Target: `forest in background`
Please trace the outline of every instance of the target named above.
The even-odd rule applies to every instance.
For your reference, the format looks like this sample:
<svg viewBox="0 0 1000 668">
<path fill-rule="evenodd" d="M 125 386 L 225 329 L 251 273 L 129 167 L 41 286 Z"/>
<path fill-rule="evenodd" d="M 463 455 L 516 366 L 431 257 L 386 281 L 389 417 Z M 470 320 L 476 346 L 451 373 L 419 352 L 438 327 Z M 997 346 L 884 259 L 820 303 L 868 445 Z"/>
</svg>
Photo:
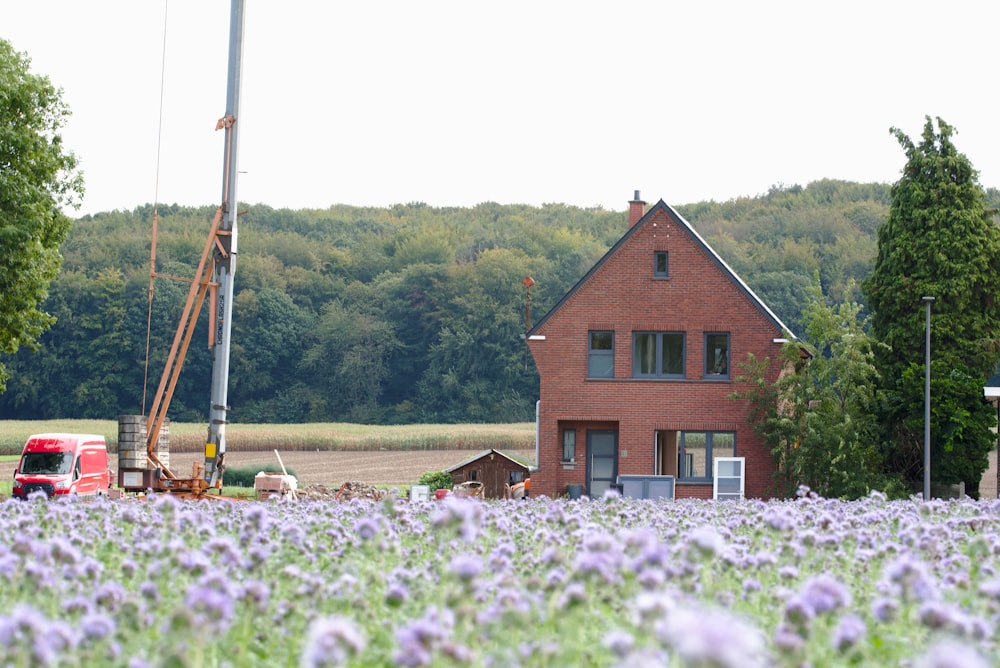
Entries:
<svg viewBox="0 0 1000 668">
<path fill-rule="evenodd" d="M 468 208 L 431 207 L 418 202 L 385 207 L 332 206 L 326 209 L 290 210 L 250 204 L 240 217 L 229 388 L 230 420 L 240 423 L 354 422 L 376 424 L 508 422 L 532 421 L 539 379 L 524 342 L 526 295 L 522 280 L 531 275 L 531 319 L 536 322 L 627 230 L 627 212 L 553 204 L 538 207 L 487 203 Z M 5 359 L 12 376 L 0 401 L 0 417 L 22 419 L 84 418 L 101 419 L 143 412 L 160 379 L 188 289 L 184 282 L 157 278 L 151 311 L 148 298 L 152 205 L 78 218 L 62 251 L 65 261 L 43 307 L 58 319 L 35 352 L 24 349 Z M 839 300 L 853 283 L 849 299 L 864 303 L 858 284 L 871 272 L 877 251 L 876 231 L 888 215 L 891 185 L 822 180 L 803 186 L 776 186 L 762 196 L 673 206 L 794 332 L 800 331 L 806 291 L 819 275 L 824 293 Z M 159 206 L 158 274 L 192 277 L 216 207 Z M 202 313 L 168 415 L 177 422 L 202 422 L 207 416 L 211 370 L 206 315 Z M 1000 207 L 1000 190 L 986 189 L 988 205 Z"/>
</svg>

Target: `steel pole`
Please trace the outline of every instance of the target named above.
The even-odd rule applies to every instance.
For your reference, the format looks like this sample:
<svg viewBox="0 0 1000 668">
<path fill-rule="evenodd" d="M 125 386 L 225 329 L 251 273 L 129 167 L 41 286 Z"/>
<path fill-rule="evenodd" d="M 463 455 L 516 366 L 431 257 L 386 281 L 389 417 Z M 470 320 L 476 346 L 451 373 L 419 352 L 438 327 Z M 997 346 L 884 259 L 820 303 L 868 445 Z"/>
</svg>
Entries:
<svg viewBox="0 0 1000 668">
<path fill-rule="evenodd" d="M 930 368 L 931 354 L 930 350 L 931 314 L 931 304 L 934 300 L 934 296 L 923 296 L 922 300 L 926 306 L 925 337 L 925 399 L 924 422 L 924 466 L 923 495 L 924 501 L 930 501 L 930 406 Z"/>
<path fill-rule="evenodd" d="M 238 243 L 237 212 L 238 145 L 244 18 L 244 0 L 231 0 L 231 11 L 226 110 L 217 127 L 225 131 L 222 200 L 222 220 L 218 237 L 219 248 L 216 253 L 213 281 L 217 287 L 217 299 L 215 311 L 212 315 L 212 341 L 213 359 L 209 426 L 205 449 L 205 479 L 209 486 L 220 484 L 226 449 L 225 428 L 227 424 L 229 365 L 230 360 L 233 288 Z"/>
</svg>

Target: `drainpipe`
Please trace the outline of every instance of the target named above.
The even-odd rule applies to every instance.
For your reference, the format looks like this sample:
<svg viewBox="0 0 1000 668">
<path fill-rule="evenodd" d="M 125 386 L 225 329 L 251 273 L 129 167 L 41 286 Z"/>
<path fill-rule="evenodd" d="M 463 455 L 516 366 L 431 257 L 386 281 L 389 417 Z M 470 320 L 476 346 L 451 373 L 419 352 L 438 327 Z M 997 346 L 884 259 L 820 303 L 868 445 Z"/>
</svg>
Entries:
<svg viewBox="0 0 1000 668">
<path fill-rule="evenodd" d="M 540 465 L 540 400 L 536 400 L 535 413 L 536 428 L 535 432 L 535 452 L 536 470 Z"/>
</svg>

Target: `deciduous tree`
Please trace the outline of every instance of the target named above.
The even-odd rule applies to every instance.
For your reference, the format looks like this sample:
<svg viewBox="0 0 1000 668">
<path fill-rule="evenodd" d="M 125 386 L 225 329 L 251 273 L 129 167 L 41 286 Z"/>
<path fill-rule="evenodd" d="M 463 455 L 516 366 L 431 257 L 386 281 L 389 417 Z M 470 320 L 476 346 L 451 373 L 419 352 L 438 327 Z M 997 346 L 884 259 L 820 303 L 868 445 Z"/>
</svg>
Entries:
<svg viewBox="0 0 1000 668">
<path fill-rule="evenodd" d="M 30 73 L 28 55 L 15 51 L 10 43 L 0 39 L 0 354 L 14 354 L 22 345 L 34 347 L 39 337 L 54 321 L 40 306 L 61 265 L 59 247 L 69 232 L 70 220 L 62 211 L 61 206 L 75 205 L 84 187 L 75 156 L 64 148 L 59 132 L 69 115 L 69 110 L 62 100 L 62 93 L 52 85 L 47 77 Z M 0 391 L 5 390 L 8 371 L 0 360 Z"/>
<path fill-rule="evenodd" d="M 886 473 L 878 446 L 874 407 L 877 373 L 874 363 L 874 349 L 877 345 L 866 333 L 860 305 L 846 300 L 837 306 L 828 303 L 817 281 L 810 290 L 804 317 L 806 326 L 804 340 L 785 343 L 778 361 L 784 370 L 775 384 L 766 383 L 771 360 L 750 358 L 739 366 L 744 370 L 736 381 L 747 383 L 746 388 L 733 394 L 734 398 L 750 400 L 755 431 L 771 446 L 779 470 L 779 492 L 790 494 L 801 484 L 827 497 L 858 498 L 876 489 L 898 493 L 899 487 Z"/>
</svg>

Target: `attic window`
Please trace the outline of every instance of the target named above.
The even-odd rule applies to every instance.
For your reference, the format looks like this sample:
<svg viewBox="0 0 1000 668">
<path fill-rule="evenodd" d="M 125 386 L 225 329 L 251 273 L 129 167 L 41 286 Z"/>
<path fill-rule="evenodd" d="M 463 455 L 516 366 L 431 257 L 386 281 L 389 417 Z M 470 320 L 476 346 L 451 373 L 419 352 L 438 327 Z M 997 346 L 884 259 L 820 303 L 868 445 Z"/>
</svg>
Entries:
<svg viewBox="0 0 1000 668">
<path fill-rule="evenodd" d="M 658 251 L 654 253 L 654 277 L 659 278 L 667 278 L 669 275 L 668 270 L 669 266 L 668 257 L 668 252 L 664 251 Z"/>
<path fill-rule="evenodd" d="M 614 378 L 614 331 L 589 331 L 588 336 L 588 378 Z"/>
</svg>

